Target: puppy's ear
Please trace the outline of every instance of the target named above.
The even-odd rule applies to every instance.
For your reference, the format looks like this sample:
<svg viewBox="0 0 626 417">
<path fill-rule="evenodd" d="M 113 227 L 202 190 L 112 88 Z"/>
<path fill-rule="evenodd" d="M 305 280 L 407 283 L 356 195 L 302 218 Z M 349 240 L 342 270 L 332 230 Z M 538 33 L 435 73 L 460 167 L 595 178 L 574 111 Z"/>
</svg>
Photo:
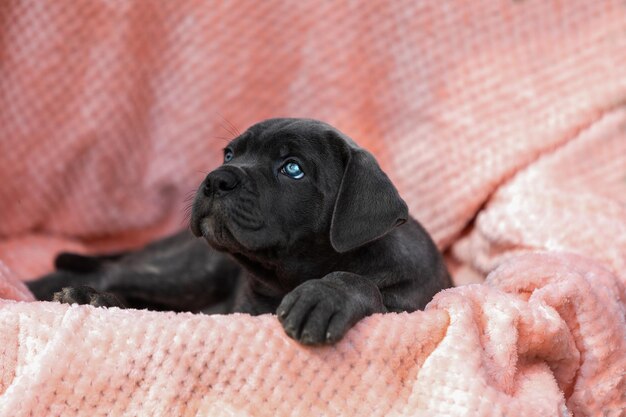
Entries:
<svg viewBox="0 0 626 417">
<path fill-rule="evenodd" d="M 402 200 L 393 184 L 381 169 L 372 155 L 367 151 L 356 148 L 351 148 L 341 184 L 335 203 L 330 230 L 330 240 L 333 247 L 339 253 L 347 252 L 385 235 L 408 220 L 408 209 L 406 203 Z"/>
</svg>

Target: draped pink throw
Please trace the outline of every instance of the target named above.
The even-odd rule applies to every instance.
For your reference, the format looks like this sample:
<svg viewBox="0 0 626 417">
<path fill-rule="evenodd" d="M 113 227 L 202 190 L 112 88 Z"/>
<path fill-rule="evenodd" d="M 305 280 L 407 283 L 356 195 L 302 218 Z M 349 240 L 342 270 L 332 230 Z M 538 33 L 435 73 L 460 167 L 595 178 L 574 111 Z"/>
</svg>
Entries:
<svg viewBox="0 0 626 417">
<path fill-rule="evenodd" d="M 0 416 L 446 416 L 625 416 L 626 402 L 626 3 L 622 0 L 419 2 L 266 1 L 262 2 L 11 0 L 0 2 Z M 362 321 L 336 347 L 303 347 L 286 337 L 274 316 L 211 316 L 97 308 L 35 302 L 22 282 L 50 271 L 54 254 L 61 250 L 95 252 L 132 248 L 184 226 L 184 199 L 219 161 L 222 147 L 236 132 L 259 120 L 274 116 L 317 117 L 338 127 L 375 154 L 419 219 L 444 251 L 458 287 L 439 293 L 423 313 L 375 315 Z"/>
</svg>

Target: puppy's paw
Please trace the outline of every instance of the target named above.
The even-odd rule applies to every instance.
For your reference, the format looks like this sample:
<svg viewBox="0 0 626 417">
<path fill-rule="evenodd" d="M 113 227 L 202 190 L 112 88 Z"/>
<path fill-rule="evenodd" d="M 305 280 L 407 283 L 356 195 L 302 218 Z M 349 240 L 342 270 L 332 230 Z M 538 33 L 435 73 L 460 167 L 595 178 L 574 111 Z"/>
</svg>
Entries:
<svg viewBox="0 0 626 417">
<path fill-rule="evenodd" d="M 349 296 L 344 289 L 331 282 L 320 280 L 311 280 L 300 285 L 284 297 L 277 310 L 277 315 L 286 332 L 291 338 L 308 345 L 334 343 L 341 339 L 349 329 L 360 317 L 356 317 L 350 306 Z"/>
<path fill-rule="evenodd" d="M 108 293 L 102 293 L 90 287 L 84 286 L 79 286 L 77 287 L 65 287 L 60 291 L 54 293 L 52 300 L 53 301 L 70 304 L 75 304 L 91 305 L 97 307 L 124 307 L 120 300 L 112 294 Z"/>
</svg>

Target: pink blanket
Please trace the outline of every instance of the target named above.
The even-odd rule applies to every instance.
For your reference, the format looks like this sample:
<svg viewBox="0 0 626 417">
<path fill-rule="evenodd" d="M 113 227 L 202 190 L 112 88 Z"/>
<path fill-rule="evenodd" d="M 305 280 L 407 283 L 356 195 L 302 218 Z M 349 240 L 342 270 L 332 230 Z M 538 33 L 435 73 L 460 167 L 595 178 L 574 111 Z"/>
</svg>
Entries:
<svg viewBox="0 0 626 417">
<path fill-rule="evenodd" d="M 0 3 L 0 357 L 0 416 L 252 415 L 257 416 L 308 415 L 530 415 L 623 416 L 626 412 L 626 149 L 626 6 L 623 1 L 416 2 L 406 6 L 391 2 L 257 2 L 254 6 L 233 3 L 51 0 Z M 238 130 L 267 116 L 314 116 L 335 125 L 375 153 L 417 216 L 445 252 L 458 287 L 439 293 L 424 313 L 375 315 L 360 322 L 337 347 L 305 348 L 288 339 L 273 316 L 210 316 L 96 308 L 34 302 L 22 282 L 50 270 L 53 255 L 60 250 L 90 252 L 133 247 L 183 226 L 184 198 L 218 162 L 222 146 Z"/>
</svg>

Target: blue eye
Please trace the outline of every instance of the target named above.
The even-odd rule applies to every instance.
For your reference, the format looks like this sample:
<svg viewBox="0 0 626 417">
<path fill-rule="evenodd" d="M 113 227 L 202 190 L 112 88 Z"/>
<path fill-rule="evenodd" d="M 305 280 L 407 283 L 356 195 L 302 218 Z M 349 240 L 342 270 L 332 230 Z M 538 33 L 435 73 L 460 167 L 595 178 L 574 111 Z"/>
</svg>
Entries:
<svg viewBox="0 0 626 417">
<path fill-rule="evenodd" d="M 232 160 L 234 156 L 234 153 L 230 150 L 226 150 L 224 154 L 224 162 L 228 162 Z"/>
<path fill-rule="evenodd" d="M 285 175 L 291 178 L 296 179 L 300 179 L 304 177 L 304 173 L 298 163 L 292 161 L 287 163 L 281 168 L 280 172 Z"/>
</svg>

